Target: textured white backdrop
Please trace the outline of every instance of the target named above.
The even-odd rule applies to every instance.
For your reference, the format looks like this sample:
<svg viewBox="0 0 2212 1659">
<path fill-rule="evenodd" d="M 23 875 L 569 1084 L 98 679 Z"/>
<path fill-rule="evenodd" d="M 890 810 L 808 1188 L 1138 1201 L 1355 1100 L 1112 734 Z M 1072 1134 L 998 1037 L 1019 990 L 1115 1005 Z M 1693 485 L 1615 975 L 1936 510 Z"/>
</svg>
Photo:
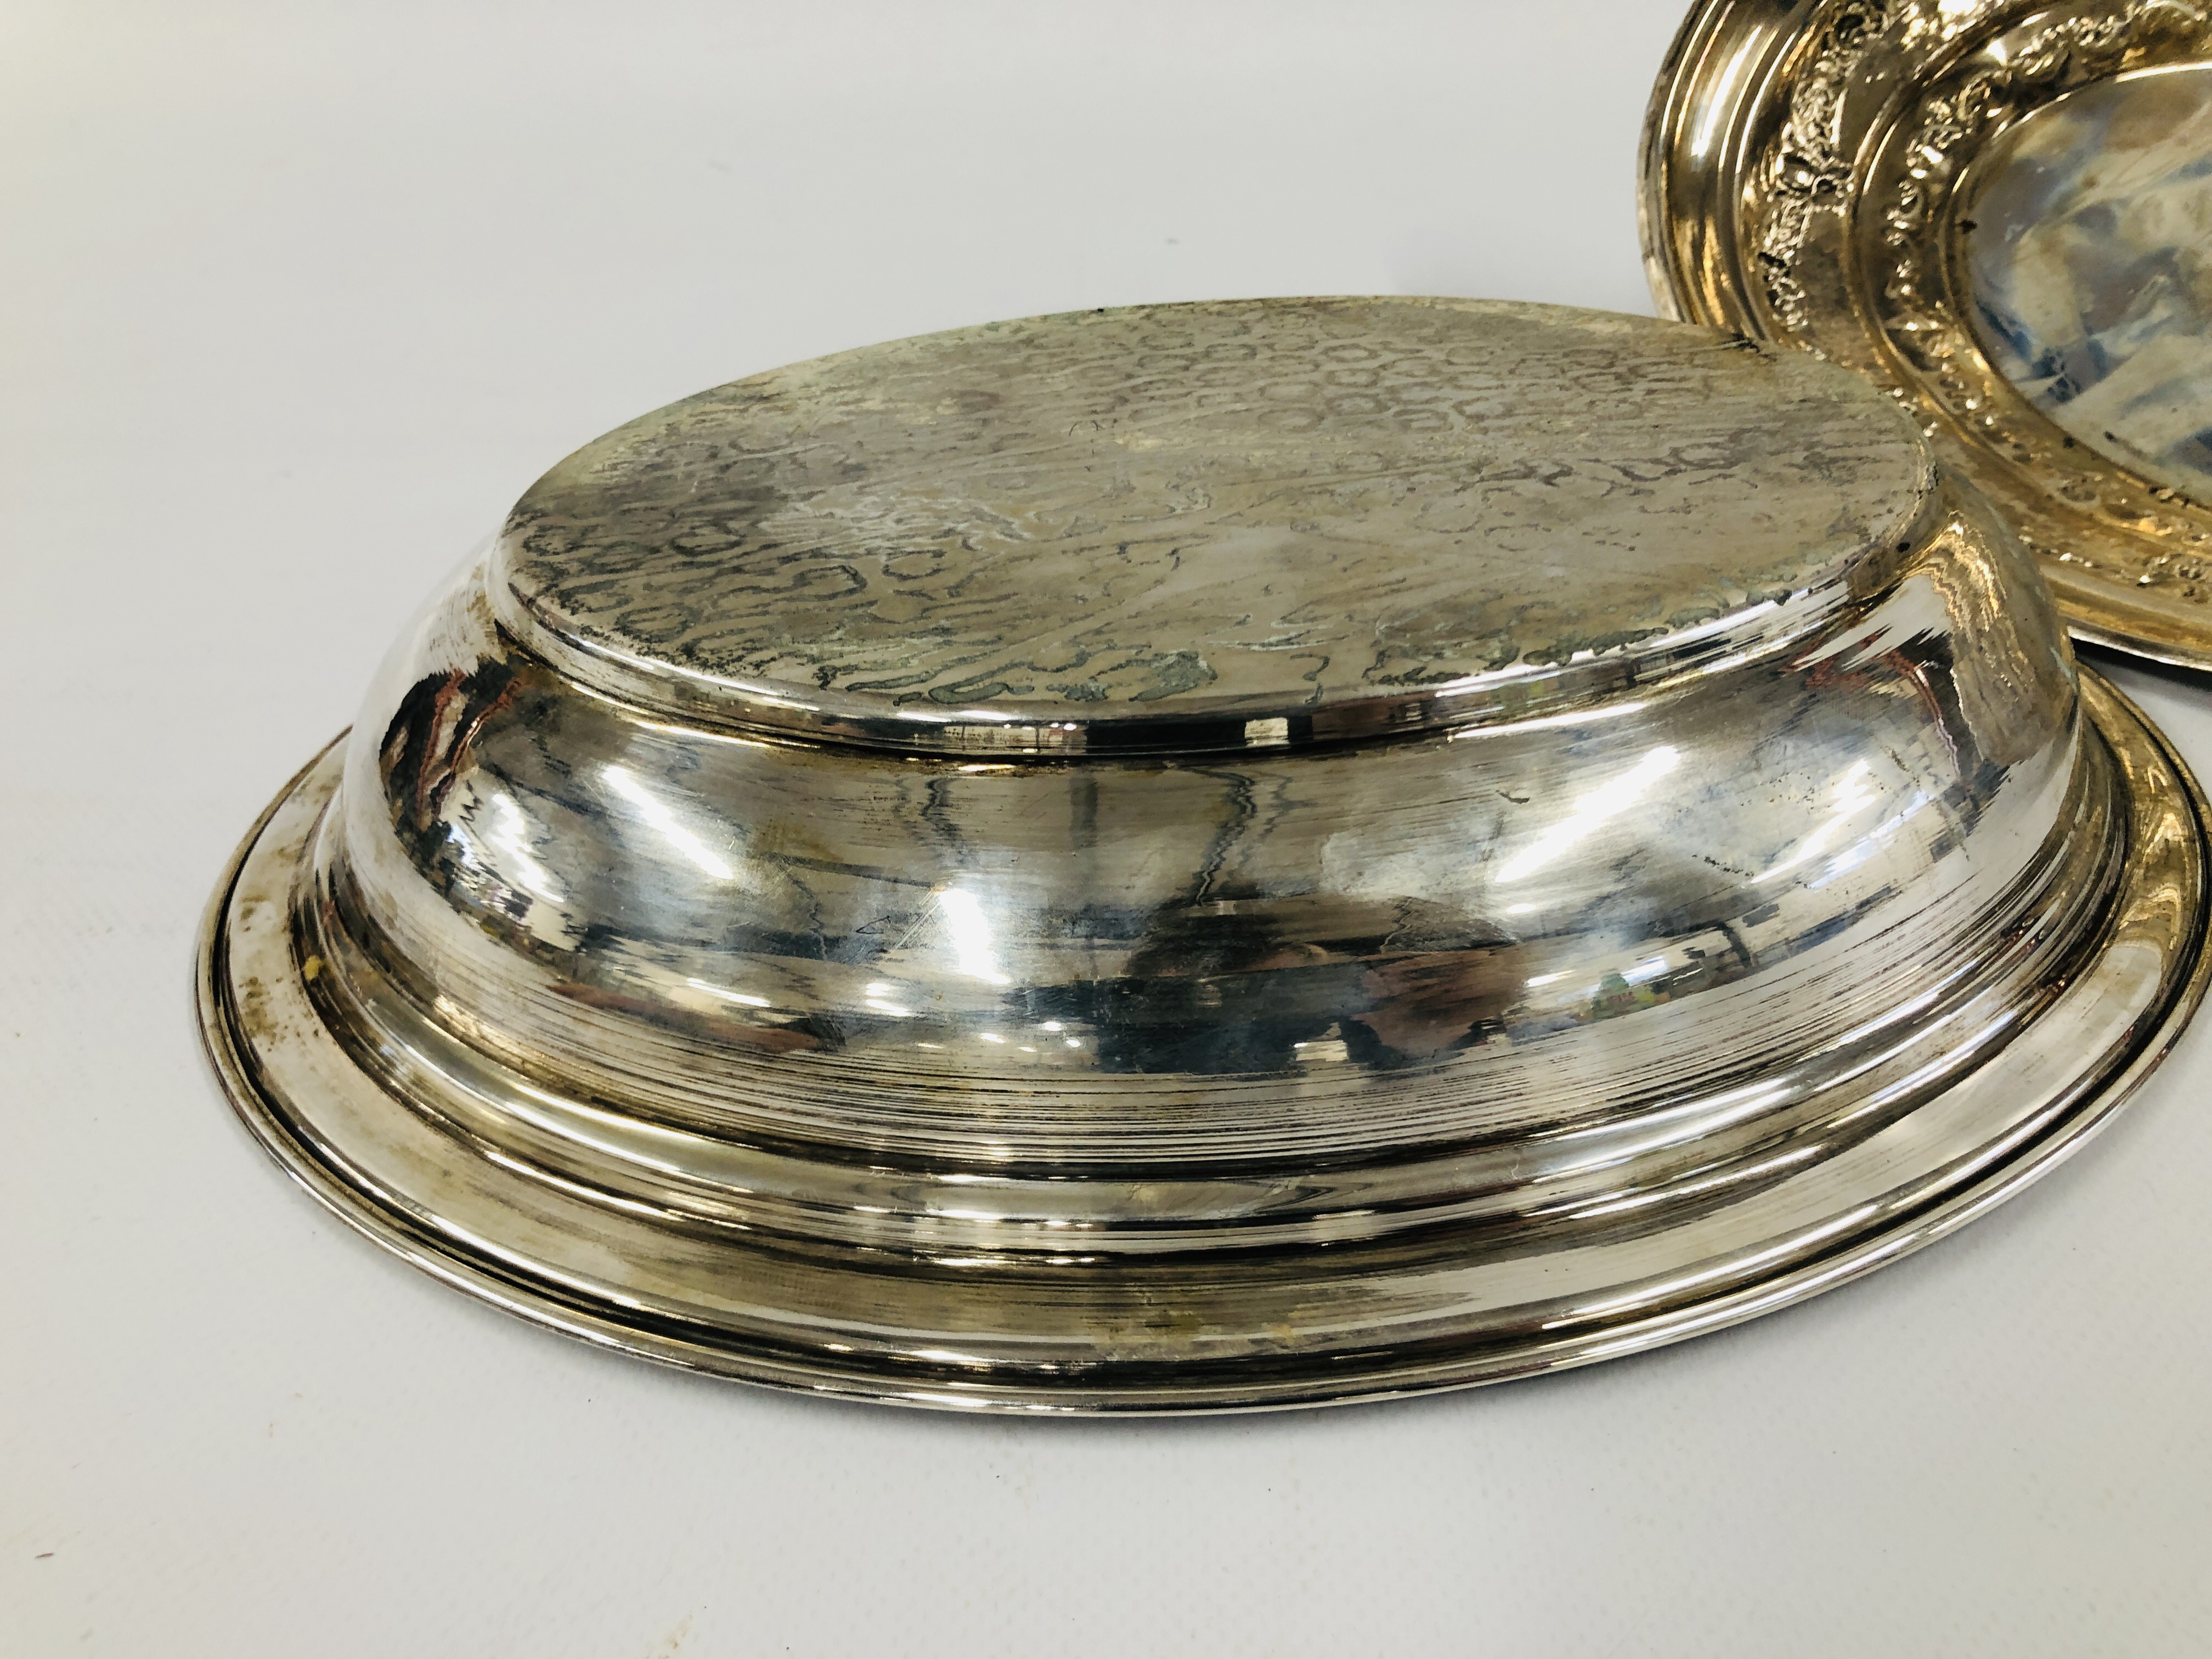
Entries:
<svg viewBox="0 0 2212 1659">
<path fill-rule="evenodd" d="M 2203 1651 L 2212 1625 L 2212 1033 L 2202 1027 L 2112 1131 L 2025 1197 L 1948 1243 L 1802 1309 L 1643 1359 L 1425 1402 L 1252 1419 L 1069 1426 L 949 1419 L 800 1401 L 608 1358 L 465 1302 L 327 1221 L 234 1127 L 197 1053 L 187 988 L 198 912 L 231 846 L 284 777 L 338 727 L 400 620 L 540 469 L 589 436 L 670 398 L 783 361 L 951 324 L 1123 301 L 1281 293 L 1446 291 L 1648 310 L 1634 239 L 1633 146 L 1677 0 L 1334 4 L 239 6 L 15 0 L 0 10 L 0 1655 L 590 1656 L 850 1654 L 2160 1655 Z M 2212 770 L 2212 682 L 2130 672 L 2122 680 Z"/>
</svg>

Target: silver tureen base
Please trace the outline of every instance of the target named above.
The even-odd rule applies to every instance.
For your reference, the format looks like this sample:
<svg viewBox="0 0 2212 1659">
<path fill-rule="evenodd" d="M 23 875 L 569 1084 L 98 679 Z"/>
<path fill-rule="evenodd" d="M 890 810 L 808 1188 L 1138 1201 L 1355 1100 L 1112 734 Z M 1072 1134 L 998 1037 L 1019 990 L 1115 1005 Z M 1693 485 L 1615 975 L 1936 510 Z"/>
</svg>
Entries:
<svg viewBox="0 0 2212 1659">
<path fill-rule="evenodd" d="M 265 1149 L 333 1213 L 377 1243 L 455 1286 L 540 1324 L 635 1355 L 763 1383 L 892 1403 L 1036 1413 L 1182 1413 L 1282 1407 L 1419 1394 L 1530 1375 L 1653 1348 L 1807 1299 L 1942 1237 L 2022 1188 L 2101 1127 L 2164 1054 L 2205 989 L 2207 809 L 2188 773 L 2124 697 L 2086 669 L 2079 680 L 2087 722 L 2115 766 L 2130 817 L 2118 881 L 2060 988 L 1999 1054 L 1950 1088 L 1796 1176 L 1663 1227 L 1556 1237 L 1524 1226 L 1503 1249 L 1476 1224 L 1420 1239 L 1361 1237 L 1356 1220 L 1328 1242 L 1250 1261 L 1241 1252 L 1198 1249 L 1130 1258 L 919 1259 L 727 1227 L 568 1191 L 436 1115 L 441 1055 L 350 1049 L 317 1002 L 323 971 L 308 902 L 315 842 L 339 780 L 343 744 L 334 744 L 288 784 L 242 845 L 207 915 L 198 972 L 204 1041 L 231 1100 Z M 490 1108 L 526 1136 L 535 1103 L 513 1082 Z M 608 1164 L 640 1153 L 609 1140 Z"/>
</svg>

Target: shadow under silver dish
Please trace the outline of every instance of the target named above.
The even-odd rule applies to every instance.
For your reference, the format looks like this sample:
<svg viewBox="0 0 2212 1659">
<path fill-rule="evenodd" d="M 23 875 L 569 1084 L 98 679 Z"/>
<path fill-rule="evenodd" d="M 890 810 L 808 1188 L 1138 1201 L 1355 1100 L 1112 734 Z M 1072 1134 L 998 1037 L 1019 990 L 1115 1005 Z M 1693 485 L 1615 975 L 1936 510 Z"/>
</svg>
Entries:
<svg viewBox="0 0 2212 1659">
<path fill-rule="evenodd" d="M 2205 986 L 2204 809 L 2182 766 L 2132 708 L 2074 663 L 2033 563 L 1887 400 L 1836 368 L 1698 328 L 1544 307 L 1358 298 L 1170 306 L 1042 318 L 895 343 L 756 376 L 645 416 L 556 466 L 395 647 L 351 732 L 295 777 L 249 838 L 210 909 L 199 986 L 208 1048 L 239 1111 L 281 1163 L 344 1219 L 444 1279 L 555 1328 L 649 1357 L 751 1380 L 902 1403 L 1031 1412 L 1191 1412 L 1316 1403 L 1451 1388 L 1632 1352 L 1791 1303 L 1933 1240 L 2016 1190 L 2103 1120 L 2165 1051 Z"/>
</svg>

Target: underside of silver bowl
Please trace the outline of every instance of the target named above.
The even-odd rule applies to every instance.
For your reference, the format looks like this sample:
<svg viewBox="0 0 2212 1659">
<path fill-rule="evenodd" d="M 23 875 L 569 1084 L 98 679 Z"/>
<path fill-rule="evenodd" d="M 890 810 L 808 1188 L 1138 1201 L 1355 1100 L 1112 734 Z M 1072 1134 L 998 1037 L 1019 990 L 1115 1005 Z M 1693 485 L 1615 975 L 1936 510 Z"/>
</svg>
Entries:
<svg viewBox="0 0 2212 1659">
<path fill-rule="evenodd" d="M 397 647 L 353 732 L 295 777 L 247 841 L 209 913 L 199 984 L 207 1045 L 239 1112 L 281 1163 L 343 1218 L 436 1275 L 532 1320 L 613 1347 L 745 1379 L 908 1404 L 1042 1412 L 1187 1412 L 1316 1404 L 1485 1382 L 1642 1350 L 1792 1303 L 1930 1242 L 2014 1192 L 2102 1122 L 2166 1049 L 2206 985 L 2205 807 L 2184 768 L 2122 697 L 2074 665 L 2034 568 L 1978 499 L 1936 471 L 1911 424 L 1841 370 L 1677 325 L 1465 301 L 1283 301 L 1081 314 L 899 343 L 721 388 L 621 429 L 554 470 Z"/>
</svg>

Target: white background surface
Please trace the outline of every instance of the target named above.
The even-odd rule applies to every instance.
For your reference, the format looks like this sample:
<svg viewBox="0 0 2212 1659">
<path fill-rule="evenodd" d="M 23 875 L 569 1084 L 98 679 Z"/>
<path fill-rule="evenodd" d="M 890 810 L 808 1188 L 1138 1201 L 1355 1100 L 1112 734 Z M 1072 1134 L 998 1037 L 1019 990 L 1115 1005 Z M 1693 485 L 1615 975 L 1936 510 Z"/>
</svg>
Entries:
<svg viewBox="0 0 2212 1659">
<path fill-rule="evenodd" d="M 705 386 L 810 354 L 994 317 L 1139 301 L 1279 293 L 1443 291 L 1649 309 L 1635 247 L 1632 155 L 1644 96 L 1677 19 L 1675 0 L 1435 5 L 676 6 L 137 8 L 16 0 L 0 9 L 0 515 L 5 763 L 0 780 L 0 1655 L 688 1656 L 756 1654 L 2189 1654 L 2212 1645 L 2212 1020 L 2203 1024 L 2112 1130 L 2027 1195 L 1952 1241 L 1806 1307 L 1638 1360 L 1425 1402 L 1258 1419 L 1077 1426 L 952 1419 L 793 1399 L 602 1355 L 471 1304 L 352 1237 L 286 1182 L 230 1118 L 196 1050 L 188 965 L 200 905 L 233 845 L 284 777 L 337 729 L 403 617 L 545 465 L 609 426 Z M 2212 683 L 2129 672 L 2121 680 L 2212 775 Z"/>
</svg>

